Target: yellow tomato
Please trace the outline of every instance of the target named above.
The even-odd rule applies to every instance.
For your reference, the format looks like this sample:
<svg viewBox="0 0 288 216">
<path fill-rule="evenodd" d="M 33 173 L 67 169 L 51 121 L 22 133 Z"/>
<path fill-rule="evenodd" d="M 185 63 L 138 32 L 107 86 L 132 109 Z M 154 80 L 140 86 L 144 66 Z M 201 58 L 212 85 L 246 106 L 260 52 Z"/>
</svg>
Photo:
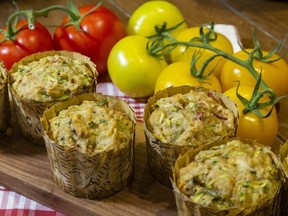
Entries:
<svg viewBox="0 0 288 216">
<path fill-rule="evenodd" d="M 187 62 L 187 63 L 191 64 L 192 57 L 194 53 L 198 53 L 199 58 L 196 64 L 196 68 L 199 69 L 203 65 L 204 61 L 215 54 L 215 53 L 209 50 L 193 47 L 189 47 L 187 50 L 187 47 L 182 45 L 176 47 L 171 53 L 170 57 L 172 62 L 183 61 Z M 233 52 L 233 48 L 231 43 L 227 37 L 220 33 L 217 33 L 217 39 L 213 41 L 210 41 L 211 46 L 216 48 L 227 53 L 232 54 Z M 196 37 L 200 37 L 200 27 L 193 27 L 186 29 L 182 30 L 176 37 L 177 41 L 187 42 L 191 39 Z M 207 68 L 207 72 L 213 71 L 217 78 L 219 78 L 221 70 L 226 59 L 222 57 L 217 57 L 209 64 Z M 204 32 L 208 32 L 207 28 Z M 201 43 L 200 41 L 196 43 Z"/>
<path fill-rule="evenodd" d="M 135 35 L 125 37 L 116 43 L 112 49 L 109 55 L 107 64 L 108 66 L 108 72 L 112 81 L 122 92 L 131 97 L 137 98 L 146 97 L 153 95 L 154 91 L 155 84 L 158 77 L 161 72 L 167 65 L 166 61 L 150 56 L 147 52 L 146 47 L 148 39 L 142 36 Z"/>
<path fill-rule="evenodd" d="M 243 114 L 243 110 L 244 106 L 237 96 L 236 93 L 237 86 L 230 89 L 223 93 L 227 96 L 238 105 L 239 113 L 239 122 L 236 134 L 236 136 L 243 138 L 252 139 L 256 140 L 261 143 L 268 146 L 272 146 L 275 142 L 279 127 L 276 109 L 274 107 L 270 116 L 266 118 L 262 118 L 258 116 L 251 112 L 247 113 L 248 114 Z M 254 88 L 250 86 L 240 86 L 238 93 L 245 98 L 249 100 L 251 98 Z M 264 114 L 268 114 L 270 107 L 260 110 Z M 269 99 L 266 97 L 262 98 L 261 102 L 265 102 Z"/>
<path fill-rule="evenodd" d="M 284 59 L 279 59 L 279 60 L 272 63 L 265 63 L 254 59 L 253 64 L 254 67 L 259 74 L 262 70 L 262 79 L 270 88 L 274 90 L 277 96 L 288 95 L 288 66 Z M 223 90 L 224 91 L 233 87 L 237 85 L 237 80 L 240 81 L 241 85 L 251 86 L 254 87 L 256 83 L 256 81 L 251 74 L 247 69 L 229 60 L 227 60 L 222 69 L 220 81 L 222 86 Z M 248 58 L 248 54 L 241 50 L 233 55 L 236 56 L 234 57 L 244 60 Z M 276 59 L 280 57 L 275 54 L 269 59 Z M 265 55 L 269 52 L 263 51 L 263 55 Z M 251 48 L 246 51 L 251 52 Z"/>
<path fill-rule="evenodd" d="M 167 1 L 156 0 L 154 1 L 148 1 L 139 6 L 133 13 L 130 18 L 128 22 L 127 29 L 127 35 L 137 35 L 148 36 L 156 34 L 154 27 L 156 25 L 161 25 L 166 22 L 168 28 L 172 27 L 186 20 L 185 19 L 180 10 L 173 4 Z M 172 33 L 175 34 L 180 31 L 187 28 L 186 21 L 180 26 Z"/>
<path fill-rule="evenodd" d="M 159 91 L 172 86 L 190 85 L 191 86 L 201 86 L 210 89 L 216 90 L 220 92 L 222 91 L 220 83 L 216 77 L 212 74 L 203 82 L 198 81 L 196 78 L 191 75 L 190 70 L 190 65 L 185 62 L 176 62 L 169 65 L 165 68 L 163 70 L 160 74 L 156 82 L 155 88 L 155 92 Z"/>
</svg>

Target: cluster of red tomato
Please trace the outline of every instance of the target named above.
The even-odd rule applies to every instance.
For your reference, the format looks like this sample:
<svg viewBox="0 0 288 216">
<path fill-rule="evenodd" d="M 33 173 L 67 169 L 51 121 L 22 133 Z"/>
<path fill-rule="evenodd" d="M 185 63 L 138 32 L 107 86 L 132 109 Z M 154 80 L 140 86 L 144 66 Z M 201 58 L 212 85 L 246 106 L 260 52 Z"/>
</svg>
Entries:
<svg viewBox="0 0 288 216">
<path fill-rule="evenodd" d="M 68 15 L 56 29 L 52 37 L 50 33 L 42 24 L 36 21 L 33 28 L 29 28 L 28 21 L 26 20 L 19 21 L 14 28 L 14 22 L 9 24 L 0 31 L 0 58 L 8 70 L 10 69 L 13 64 L 25 56 L 38 52 L 56 49 L 57 50 L 67 50 L 79 52 L 91 58 L 91 59 L 97 66 L 98 73 L 103 73 L 107 72 L 107 59 L 110 51 L 115 43 L 126 35 L 126 27 L 115 14 L 114 12 L 103 6 L 87 5 L 77 8 L 72 5 L 67 5 L 66 10 Z M 55 11 L 59 8 L 65 8 L 61 6 L 55 6 Z M 51 9 L 51 7 L 47 8 L 47 14 Z M 15 12 L 23 15 L 22 12 Z M 11 17 L 16 15 L 12 14 Z"/>
</svg>

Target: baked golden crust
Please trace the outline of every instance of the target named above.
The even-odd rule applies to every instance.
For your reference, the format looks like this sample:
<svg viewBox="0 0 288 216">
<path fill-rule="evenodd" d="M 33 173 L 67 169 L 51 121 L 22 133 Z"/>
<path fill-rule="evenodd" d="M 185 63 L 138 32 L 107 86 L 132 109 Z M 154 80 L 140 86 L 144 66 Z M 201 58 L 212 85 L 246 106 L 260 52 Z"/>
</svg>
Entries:
<svg viewBox="0 0 288 216">
<path fill-rule="evenodd" d="M 151 132 L 157 139 L 164 143 L 171 143 L 182 146 L 187 145 L 193 147 L 197 147 L 206 140 L 212 137 L 222 137 L 233 133 L 235 129 L 235 118 L 233 112 L 220 103 L 220 100 L 215 98 L 210 92 L 190 90 L 190 91 L 184 94 L 178 94 L 168 97 L 162 98 L 152 105 L 153 112 L 151 114 L 148 121 L 151 126 Z"/>
<path fill-rule="evenodd" d="M 273 161 L 273 158 L 263 146 L 247 144 L 239 140 L 233 140 L 224 144 L 200 151 L 188 165 L 180 169 L 177 184 L 179 190 L 194 202 L 206 207 L 210 207 L 218 209 L 224 209 L 236 207 L 241 208 L 251 206 L 255 206 L 265 200 L 273 198 L 281 184 L 280 171 Z"/>
<path fill-rule="evenodd" d="M 122 148 L 122 146 L 127 144 L 133 134 L 132 129 L 132 122 L 126 114 L 120 111 L 111 109 L 107 106 L 108 100 L 102 100 L 98 102 L 94 101 L 83 101 L 83 103 L 79 105 L 75 105 L 71 106 L 66 109 L 61 111 L 58 116 L 57 116 L 49 120 L 51 131 L 55 140 L 59 145 L 66 146 L 77 147 L 82 153 L 91 153 L 93 154 L 97 152 L 106 151 L 110 149 Z"/>
<path fill-rule="evenodd" d="M 17 70 L 11 74 L 11 79 L 12 87 L 18 96 L 23 99 L 28 100 L 43 102 L 59 100 L 65 100 L 73 95 L 77 95 L 88 90 L 94 84 L 95 74 L 88 65 L 86 59 L 74 59 L 68 56 L 56 54 L 42 57 L 42 58 L 18 66 Z"/>
</svg>

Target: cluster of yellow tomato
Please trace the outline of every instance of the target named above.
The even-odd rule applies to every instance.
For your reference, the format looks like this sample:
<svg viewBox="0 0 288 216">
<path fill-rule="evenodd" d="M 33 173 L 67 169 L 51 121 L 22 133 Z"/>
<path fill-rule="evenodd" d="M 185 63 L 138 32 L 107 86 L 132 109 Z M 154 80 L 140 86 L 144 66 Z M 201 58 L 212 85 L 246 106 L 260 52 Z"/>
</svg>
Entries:
<svg viewBox="0 0 288 216">
<path fill-rule="evenodd" d="M 128 35 L 117 43 L 111 50 L 108 60 L 108 72 L 114 84 L 127 95 L 135 98 L 148 97 L 158 91 L 171 86 L 189 85 L 196 86 L 201 86 L 221 92 L 228 96 L 238 104 L 240 116 L 237 135 L 246 138 L 251 138 L 268 145 L 272 145 L 275 140 L 278 130 L 278 125 L 277 114 L 275 108 L 268 118 L 261 118 L 250 112 L 244 115 L 241 111 L 245 108 L 236 95 L 237 80 L 241 83 L 238 93 L 245 98 L 250 99 L 256 83 L 255 79 L 247 69 L 234 62 L 221 57 L 217 57 L 210 62 L 206 69 L 205 73 L 207 74 L 213 71 L 205 81 L 201 82 L 191 75 L 191 61 L 192 57 L 196 52 L 197 56 L 196 69 L 201 67 L 205 61 L 216 53 L 209 50 L 179 45 L 169 54 L 169 63 L 163 58 L 157 58 L 148 54 L 147 50 L 148 36 L 155 34 L 154 26 L 157 25 L 161 26 L 165 21 L 167 24 L 167 28 L 174 26 L 186 19 L 176 6 L 166 1 L 155 1 L 147 2 L 137 8 L 130 18 L 128 23 L 127 30 Z M 288 67 L 286 62 L 281 58 L 273 63 L 266 63 L 261 61 L 253 60 L 253 66 L 258 73 L 262 72 L 262 80 L 274 91 L 277 96 L 288 95 Z M 242 60 L 247 59 L 249 50 L 234 53 L 232 43 L 223 35 L 217 32 L 217 38 L 209 43 L 215 48 Z M 200 37 L 200 27 L 189 27 L 185 22 L 172 32 L 172 36 L 178 41 L 189 41 L 191 38 Z M 270 58 L 275 59 L 280 58 L 274 53 Z M 269 109 L 265 108 L 261 112 L 267 113 Z M 264 51 L 262 53 L 264 57 L 268 53 Z M 265 96 L 261 101 L 266 101 Z"/>
</svg>

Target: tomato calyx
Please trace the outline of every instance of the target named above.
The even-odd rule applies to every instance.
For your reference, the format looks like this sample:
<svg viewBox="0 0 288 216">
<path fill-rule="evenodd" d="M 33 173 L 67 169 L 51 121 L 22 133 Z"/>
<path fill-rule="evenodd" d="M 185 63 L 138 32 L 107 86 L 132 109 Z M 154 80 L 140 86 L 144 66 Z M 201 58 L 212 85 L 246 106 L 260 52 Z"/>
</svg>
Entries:
<svg viewBox="0 0 288 216">
<path fill-rule="evenodd" d="M 200 38 L 196 37 L 191 40 L 191 41 L 196 40 L 194 41 L 198 40 L 205 43 L 210 43 L 208 42 L 217 40 L 218 36 L 218 34 L 214 31 L 214 27 L 215 27 L 214 23 L 210 23 L 212 24 L 204 24 L 200 26 Z M 204 29 L 207 29 L 207 26 L 210 26 L 210 28 L 208 28 L 208 32 L 205 33 Z"/>
<path fill-rule="evenodd" d="M 66 1 L 66 6 L 60 5 L 53 5 L 42 9 L 37 11 L 32 11 L 32 17 L 35 19 L 42 16 L 47 17 L 50 11 L 56 10 L 60 10 L 65 12 L 68 16 L 69 18 L 69 22 L 67 22 L 64 26 L 74 25 L 77 29 L 78 31 L 80 28 L 80 24 L 83 18 L 90 14 L 99 7 L 102 3 L 102 1 L 101 1 L 90 10 L 86 13 L 83 15 L 81 15 L 78 9 L 74 3 L 70 1 Z"/>
<path fill-rule="evenodd" d="M 169 49 L 166 49 L 165 43 L 167 43 L 164 41 L 169 41 L 170 43 L 174 43 L 178 41 L 171 35 L 171 33 L 183 24 L 186 22 L 184 21 L 183 21 L 167 29 L 167 22 L 163 22 L 163 24 L 161 25 L 155 25 L 154 28 L 156 32 L 156 34 L 147 37 L 149 40 L 146 47 L 148 54 L 153 56 L 156 57 L 161 57 L 166 56 L 178 45 L 173 46 L 169 46 Z"/>
<path fill-rule="evenodd" d="M 258 78 L 251 97 L 249 100 L 239 94 L 239 92 L 240 82 L 238 81 L 237 80 L 238 84 L 236 88 L 236 95 L 237 97 L 241 102 L 244 106 L 242 113 L 245 114 L 251 112 L 257 116 L 261 118 L 268 118 L 271 114 L 273 110 L 275 104 L 276 104 L 281 100 L 286 97 L 287 99 L 287 96 L 281 96 L 277 98 L 276 95 L 272 89 L 268 88 L 266 88 L 262 90 L 260 90 L 260 86 L 262 75 L 262 73 L 260 73 L 259 78 Z M 269 99 L 269 100 L 264 102 L 260 102 L 260 100 L 264 97 L 270 98 Z M 266 108 L 269 108 L 269 110 L 266 114 L 260 111 Z"/>
<path fill-rule="evenodd" d="M 101 1 L 93 7 L 86 13 L 82 15 L 80 14 L 79 10 L 75 5 L 75 4 L 69 1 L 67 3 L 67 7 L 65 9 L 65 13 L 66 11 L 69 17 L 69 21 L 68 22 L 64 24 L 64 26 L 68 26 L 72 25 L 76 27 L 77 30 L 81 30 L 80 25 L 81 22 L 83 18 L 94 12 L 97 8 L 102 5 L 102 1 Z"/>
<path fill-rule="evenodd" d="M 170 28 L 167 28 L 167 23 L 165 22 L 161 25 L 157 25 L 153 28 L 155 28 L 156 34 L 147 37 L 149 40 L 147 44 L 147 50 L 148 54 L 157 57 L 167 56 L 169 53 L 179 45 L 186 45 L 187 49 L 190 45 L 184 43 L 186 42 L 179 42 L 170 34 L 186 21 L 183 21 Z M 190 68 L 190 72 L 192 76 L 201 82 L 205 82 L 205 81 L 213 71 L 213 70 L 204 76 L 204 72 L 210 62 L 214 60 L 217 57 L 222 56 L 217 53 L 206 60 L 200 70 L 196 70 L 196 63 L 199 58 L 203 55 L 199 52 L 195 52 L 193 56 Z M 207 24 L 203 24 L 200 28 L 200 37 L 196 37 L 191 39 L 189 43 L 209 43 L 217 39 L 217 34 L 214 30 L 214 24 L 212 23 L 210 28 L 208 32 L 204 32 L 204 28 L 207 28 Z M 168 41 L 168 45 L 167 42 L 165 42 Z"/>
<path fill-rule="evenodd" d="M 192 38 L 189 42 L 181 42 L 176 40 L 170 33 L 176 29 L 186 21 L 184 21 L 168 29 L 167 30 L 165 21 L 162 26 L 155 26 L 156 34 L 148 37 L 149 41 L 147 45 L 147 50 L 150 55 L 157 57 L 166 56 L 178 46 L 182 45 L 186 46 L 187 50 L 190 46 L 201 48 L 206 48 L 202 45 L 206 44 L 212 47 L 209 43 L 213 41 L 217 40 L 218 35 L 214 30 L 214 23 L 210 24 L 205 24 L 201 25 L 200 30 L 200 37 L 196 37 Z M 201 58 L 201 52 L 195 52 L 192 57 L 191 61 L 190 70 L 191 75 L 199 81 L 204 82 L 210 75 L 213 71 L 213 69 L 207 73 L 203 73 L 207 70 L 206 69 L 210 62 L 211 62 L 216 58 L 222 56 L 222 53 L 216 53 L 207 59 L 199 70 L 196 69 L 196 63 L 199 58 Z M 218 67 L 216 63 L 215 68 Z"/>
<path fill-rule="evenodd" d="M 284 46 L 286 40 L 282 41 L 284 42 L 279 42 L 274 48 L 265 55 L 263 55 L 263 51 L 262 51 L 260 43 L 257 38 L 255 31 L 253 31 L 253 41 L 254 47 L 255 47 L 259 48 L 254 52 L 254 54 L 253 58 L 259 61 L 266 63 L 272 63 L 277 61 L 282 58 L 288 53 L 288 49 L 284 50 L 282 54 L 277 58 L 271 59 L 271 57 L 279 52 Z M 240 47 L 242 51 L 249 55 L 249 51 L 248 53 L 243 46 L 239 44 Z"/>
<path fill-rule="evenodd" d="M 0 33 L 4 35 L 3 39 L 0 42 L 0 44 L 3 43 L 8 40 L 15 41 L 15 39 L 18 33 L 23 30 L 24 27 L 20 28 L 17 29 L 16 27 L 18 20 L 19 17 L 26 17 L 28 24 L 28 28 L 31 30 L 35 29 L 35 22 L 37 17 L 42 16 L 48 16 L 48 14 L 52 9 L 48 8 L 50 9 L 35 11 L 31 9 L 29 10 L 18 10 L 11 14 L 8 18 L 6 26 L 6 29 L 2 29 L 1 28 Z M 61 6 L 56 6 L 56 8 L 59 8 Z M 53 7 L 53 9 L 54 11 L 55 7 Z"/>
<path fill-rule="evenodd" d="M 6 29 L 0 29 L 0 33 L 4 36 L 2 40 L 1 39 L 0 44 L 3 43 L 8 40 L 14 41 L 16 37 L 16 35 L 23 29 L 21 28 L 17 29 L 16 27 L 18 20 L 18 16 L 23 16 L 24 14 L 27 18 L 29 24 L 28 25 L 29 29 L 33 29 L 35 28 L 34 24 L 35 20 L 34 21 L 34 16 L 32 16 L 32 10 L 24 10 L 22 11 L 17 11 L 15 12 L 8 18 L 7 23 Z"/>
</svg>

